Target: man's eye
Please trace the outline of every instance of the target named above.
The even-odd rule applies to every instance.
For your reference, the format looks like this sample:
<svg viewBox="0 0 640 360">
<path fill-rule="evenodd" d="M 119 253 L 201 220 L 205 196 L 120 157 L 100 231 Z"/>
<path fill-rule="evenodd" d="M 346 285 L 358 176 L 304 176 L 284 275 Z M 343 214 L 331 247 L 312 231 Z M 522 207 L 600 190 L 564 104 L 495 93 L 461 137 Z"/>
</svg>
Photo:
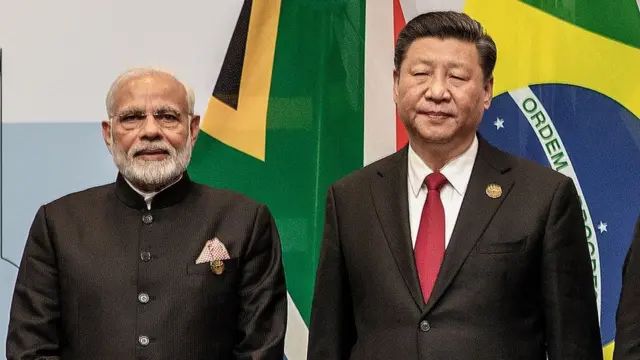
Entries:
<svg viewBox="0 0 640 360">
<path fill-rule="evenodd" d="M 126 116 L 122 116 L 121 119 L 122 122 L 128 122 L 136 120 L 140 117 L 136 115 L 124 115 Z"/>
<path fill-rule="evenodd" d="M 448 76 L 453 79 L 463 81 L 468 81 L 469 79 L 469 74 L 463 71 L 461 71 L 455 70 L 457 71 L 452 71 L 448 73 Z"/>
<path fill-rule="evenodd" d="M 178 118 L 176 115 L 168 113 L 161 113 L 163 114 L 158 114 L 158 118 L 164 120 L 169 120 L 174 121 L 172 120 L 177 120 Z"/>
</svg>

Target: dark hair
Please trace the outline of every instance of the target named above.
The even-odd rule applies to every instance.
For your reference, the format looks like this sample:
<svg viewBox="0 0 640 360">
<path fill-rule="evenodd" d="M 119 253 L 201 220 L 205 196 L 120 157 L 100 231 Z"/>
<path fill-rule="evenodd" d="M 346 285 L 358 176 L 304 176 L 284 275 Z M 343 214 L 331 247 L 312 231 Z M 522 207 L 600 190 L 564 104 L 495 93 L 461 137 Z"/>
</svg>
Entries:
<svg viewBox="0 0 640 360">
<path fill-rule="evenodd" d="M 475 43 L 476 47 L 478 51 L 485 81 L 489 80 L 492 76 L 493 71 L 497 58 L 497 50 L 496 45 L 492 38 L 488 35 L 480 23 L 463 13 L 451 11 L 441 11 L 437 12 L 430 12 L 422 14 L 409 21 L 401 31 L 396 42 L 394 60 L 395 70 L 399 71 L 400 67 L 406 56 L 407 50 L 415 40 L 426 37 L 451 38 Z"/>
</svg>

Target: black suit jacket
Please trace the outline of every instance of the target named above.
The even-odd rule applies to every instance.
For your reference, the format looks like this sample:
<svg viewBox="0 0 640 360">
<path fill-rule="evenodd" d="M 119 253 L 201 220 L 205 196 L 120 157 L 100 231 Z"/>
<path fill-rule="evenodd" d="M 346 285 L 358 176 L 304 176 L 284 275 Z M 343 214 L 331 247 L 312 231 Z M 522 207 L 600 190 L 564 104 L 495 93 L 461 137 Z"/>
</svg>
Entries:
<svg viewBox="0 0 640 360">
<path fill-rule="evenodd" d="M 407 193 L 407 148 L 350 175 L 331 186 L 328 192 L 325 231 L 317 273 L 310 328 L 308 360 L 440 359 L 530 359 L 543 360 L 547 351 L 550 359 L 602 359 L 602 352 L 595 293 L 588 249 L 578 195 L 571 180 L 555 171 L 500 151 L 480 139 L 478 154 L 455 227 L 431 296 L 425 305 L 421 294 L 410 235 Z M 486 195 L 486 185 L 497 182 L 502 188 L 503 194 L 496 200 Z"/>
<path fill-rule="evenodd" d="M 640 217 L 639 215 L 631 245 L 626 255 L 622 273 L 622 285 L 619 303 L 616 315 L 616 331 L 613 360 L 636 360 L 640 359 Z"/>
<path fill-rule="evenodd" d="M 114 360 L 137 359 L 196 360 L 203 359 L 266 359 L 281 360 L 283 355 L 287 308 L 286 292 L 279 239 L 275 224 L 267 208 L 241 195 L 228 191 L 214 189 L 193 183 L 185 173 L 179 182 L 155 196 L 149 212 L 144 201 L 119 175 L 115 183 L 68 195 L 40 208 L 32 225 L 18 273 L 11 310 L 7 344 L 7 359 L 106 359 Z M 194 264 L 207 240 L 216 237 L 226 246 L 231 259 L 224 261 L 224 271 L 219 275 L 213 274 L 208 263 Z"/>
</svg>

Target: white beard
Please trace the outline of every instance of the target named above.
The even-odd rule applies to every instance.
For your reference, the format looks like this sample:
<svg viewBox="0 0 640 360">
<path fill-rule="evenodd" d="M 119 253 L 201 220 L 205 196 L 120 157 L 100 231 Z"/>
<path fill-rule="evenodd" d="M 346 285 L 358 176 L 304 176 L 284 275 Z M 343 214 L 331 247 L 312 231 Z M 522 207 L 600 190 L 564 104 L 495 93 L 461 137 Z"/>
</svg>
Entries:
<svg viewBox="0 0 640 360">
<path fill-rule="evenodd" d="M 179 149 L 175 149 L 168 143 L 164 141 L 143 142 L 133 146 L 126 152 L 118 148 L 111 133 L 111 151 L 114 162 L 116 166 L 122 175 L 137 188 L 143 191 L 157 191 L 174 182 L 186 169 L 190 161 L 192 152 L 191 137 L 191 133 L 189 129 L 186 145 Z M 142 150 L 164 150 L 168 152 L 169 156 L 162 160 L 144 160 L 134 158 L 134 154 Z"/>
</svg>

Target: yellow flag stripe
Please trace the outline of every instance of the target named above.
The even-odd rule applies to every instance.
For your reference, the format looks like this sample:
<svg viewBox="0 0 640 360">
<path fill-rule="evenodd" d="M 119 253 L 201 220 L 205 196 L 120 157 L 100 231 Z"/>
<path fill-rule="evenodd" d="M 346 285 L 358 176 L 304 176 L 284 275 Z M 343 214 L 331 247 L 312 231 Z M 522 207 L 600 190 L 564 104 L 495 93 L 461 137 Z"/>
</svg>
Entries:
<svg viewBox="0 0 640 360">
<path fill-rule="evenodd" d="M 603 350 L 604 360 L 609 360 L 613 359 L 614 346 L 614 342 L 613 341 L 609 343 L 603 348 Z"/>
<path fill-rule="evenodd" d="M 240 84 L 240 89 L 237 111 L 213 97 L 210 98 L 201 126 L 204 132 L 224 143 L 259 160 L 265 161 L 267 112 L 274 58 L 280 7 L 280 0 L 271 0 L 267 1 L 254 1 L 250 17 L 245 56 Z"/>
<path fill-rule="evenodd" d="M 493 0 L 490 7 L 484 0 L 469 0 L 465 5 L 464 11 L 482 23 L 496 42 L 498 49 L 498 60 L 495 71 L 494 95 L 536 84 L 555 83 L 568 84 L 588 88 L 605 95 L 619 103 L 640 118 L 640 86 L 631 80 L 640 78 L 640 50 L 583 29 L 552 16 L 538 9 L 517 0 Z"/>
</svg>

